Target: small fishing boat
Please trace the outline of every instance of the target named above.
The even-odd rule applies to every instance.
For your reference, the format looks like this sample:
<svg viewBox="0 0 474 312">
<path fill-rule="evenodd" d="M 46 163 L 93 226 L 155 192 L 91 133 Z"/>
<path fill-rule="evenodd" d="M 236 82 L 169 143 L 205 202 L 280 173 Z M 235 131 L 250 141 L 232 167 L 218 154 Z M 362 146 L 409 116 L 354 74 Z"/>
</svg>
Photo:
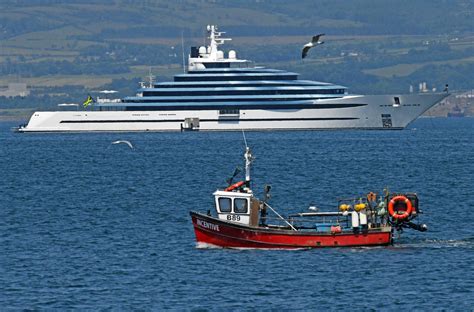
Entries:
<svg viewBox="0 0 474 312">
<path fill-rule="evenodd" d="M 271 186 L 267 185 L 264 189 L 264 198 L 261 200 L 255 197 L 251 187 L 250 168 L 254 159 L 248 146 L 244 155 L 245 161 L 245 180 L 232 183 L 238 171 L 228 181 L 228 186 L 213 193 L 215 200 L 215 211 L 208 210 L 207 213 L 190 212 L 198 247 L 246 248 L 289 249 L 331 247 L 376 246 L 392 245 L 395 232 L 401 233 L 404 228 L 410 228 L 420 231 L 426 231 L 428 227 L 424 224 L 417 224 L 412 221 L 421 213 L 418 205 L 418 196 L 414 193 L 390 193 L 386 188 L 380 196 L 372 192 L 355 198 L 340 199 L 334 211 L 322 211 L 311 205 L 308 211 L 297 213 L 284 217 L 268 204 Z"/>
</svg>

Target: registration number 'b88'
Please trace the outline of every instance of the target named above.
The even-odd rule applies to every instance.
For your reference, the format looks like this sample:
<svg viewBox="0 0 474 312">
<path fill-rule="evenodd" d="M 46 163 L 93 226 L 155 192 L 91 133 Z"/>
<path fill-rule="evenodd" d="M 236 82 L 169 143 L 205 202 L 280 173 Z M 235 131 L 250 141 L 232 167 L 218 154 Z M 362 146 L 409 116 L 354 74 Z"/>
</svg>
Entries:
<svg viewBox="0 0 474 312">
<path fill-rule="evenodd" d="M 238 215 L 227 215 L 227 220 L 230 221 L 240 221 L 240 216 Z"/>
</svg>

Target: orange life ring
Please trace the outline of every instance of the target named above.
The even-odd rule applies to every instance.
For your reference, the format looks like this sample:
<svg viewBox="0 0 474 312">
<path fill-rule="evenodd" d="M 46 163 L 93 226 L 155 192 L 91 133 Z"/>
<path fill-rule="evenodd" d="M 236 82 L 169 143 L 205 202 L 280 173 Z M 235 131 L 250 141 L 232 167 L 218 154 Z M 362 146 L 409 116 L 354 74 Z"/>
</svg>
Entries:
<svg viewBox="0 0 474 312">
<path fill-rule="evenodd" d="M 236 183 L 231 185 L 224 190 L 225 191 L 231 191 L 235 189 L 240 187 L 245 184 L 245 181 L 240 181 Z"/>
<path fill-rule="evenodd" d="M 402 195 L 400 195 L 393 197 L 390 201 L 388 207 L 388 211 L 391 216 L 395 219 L 402 220 L 408 218 L 412 212 L 413 208 L 413 207 L 410 200 L 406 197 Z M 404 202 L 407 206 L 405 211 L 401 214 L 398 213 L 398 211 L 394 211 L 394 206 L 396 202 L 397 202 L 400 201 Z"/>
</svg>

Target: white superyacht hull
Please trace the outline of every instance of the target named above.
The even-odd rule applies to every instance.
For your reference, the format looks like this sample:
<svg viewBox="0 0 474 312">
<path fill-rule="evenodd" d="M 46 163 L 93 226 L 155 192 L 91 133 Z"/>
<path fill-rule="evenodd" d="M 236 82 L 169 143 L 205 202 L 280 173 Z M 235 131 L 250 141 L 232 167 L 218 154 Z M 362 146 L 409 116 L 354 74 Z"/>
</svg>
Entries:
<svg viewBox="0 0 474 312">
<path fill-rule="evenodd" d="M 333 99 L 314 100 L 314 108 L 294 109 L 240 109 L 237 114 L 221 115 L 219 110 L 163 110 L 141 111 L 57 111 L 51 112 L 43 111 L 35 112 L 26 126 L 20 127 L 17 131 L 24 132 L 106 132 L 123 131 L 127 132 L 136 131 L 174 131 L 189 130 L 212 131 L 252 130 L 290 130 L 319 129 L 402 129 L 424 112 L 447 96 L 447 93 L 430 93 L 432 94 L 388 95 L 351 95 Z M 338 103 L 338 108 L 331 107 Z M 344 107 L 346 104 L 352 107 Z"/>
</svg>

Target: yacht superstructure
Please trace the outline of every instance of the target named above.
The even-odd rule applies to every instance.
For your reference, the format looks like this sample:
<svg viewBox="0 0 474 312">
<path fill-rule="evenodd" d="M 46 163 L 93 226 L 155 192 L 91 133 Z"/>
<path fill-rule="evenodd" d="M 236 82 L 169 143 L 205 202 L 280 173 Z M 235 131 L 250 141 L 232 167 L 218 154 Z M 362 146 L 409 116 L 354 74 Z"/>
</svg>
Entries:
<svg viewBox="0 0 474 312">
<path fill-rule="evenodd" d="M 19 131 L 25 132 L 70 131 L 172 131 L 195 130 L 219 131 L 240 130 L 285 130 L 354 128 L 359 129 L 402 129 L 424 112 L 449 94 L 441 93 L 394 95 L 350 95 L 346 87 L 329 83 L 298 79 L 298 74 L 286 71 L 255 66 L 248 60 L 238 59 L 235 51 L 231 50 L 226 54 L 218 47 L 232 39 L 222 38 L 223 32 L 219 32 L 216 26 L 208 26 L 209 38 L 209 46 L 192 47 L 188 59 L 188 69 L 186 73 L 175 75 L 172 82 L 151 82 L 146 86 L 143 82 L 136 95 L 117 100 L 100 100 L 82 111 L 45 111 L 35 112 L 26 126 L 20 127 Z"/>
</svg>

